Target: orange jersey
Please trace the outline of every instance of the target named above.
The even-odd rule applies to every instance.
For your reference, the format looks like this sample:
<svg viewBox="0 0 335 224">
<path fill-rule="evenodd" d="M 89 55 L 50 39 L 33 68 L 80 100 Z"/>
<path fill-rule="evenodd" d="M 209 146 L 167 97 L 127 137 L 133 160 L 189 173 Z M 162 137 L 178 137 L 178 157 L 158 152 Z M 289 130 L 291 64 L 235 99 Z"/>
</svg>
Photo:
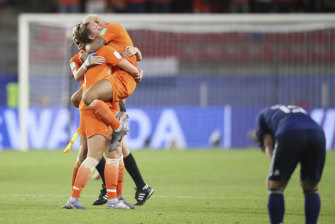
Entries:
<svg viewBox="0 0 335 224">
<path fill-rule="evenodd" d="M 123 60 L 125 59 L 121 57 L 121 56 L 116 50 L 109 46 L 103 46 L 97 50 L 96 53 L 97 56 L 102 56 L 105 58 L 105 62 L 103 64 L 90 66 L 86 72 L 84 78 L 84 82 L 82 86 L 83 92 L 83 93 L 96 82 L 102 79 L 111 74 L 111 69 L 118 64 Z M 87 108 L 87 106 L 83 104 L 81 104 L 79 108 L 83 109 Z"/>
<path fill-rule="evenodd" d="M 80 56 L 83 51 L 81 49 L 77 54 L 70 59 L 70 64 L 72 75 L 72 77 L 74 77 L 74 73 L 73 75 L 75 69 L 79 69 L 81 67 L 82 63 L 80 59 Z M 82 99 L 81 100 L 79 106 L 79 108 L 83 108 L 84 107 L 84 103 Z M 85 79 L 83 77 L 81 80 L 80 78 L 81 87 L 83 87 Z"/>
<path fill-rule="evenodd" d="M 116 50 L 120 52 L 121 52 L 128 46 L 134 46 L 132 41 L 127 31 L 118 23 L 109 23 L 103 28 L 98 36 L 102 38 L 108 45 L 112 47 Z M 127 58 L 126 59 L 135 66 L 137 66 L 136 57 L 135 55 Z M 118 68 L 115 69 L 118 70 Z"/>
<path fill-rule="evenodd" d="M 75 69 L 79 69 L 81 67 L 82 63 L 80 59 L 80 56 L 82 52 L 82 51 L 83 50 L 79 51 L 76 55 L 71 58 L 69 63 L 70 63 L 71 70 L 72 74 L 72 77 L 74 77 L 74 74 L 73 73 Z M 83 79 L 79 80 L 81 81 L 81 85 L 82 85 L 84 80 Z"/>
</svg>

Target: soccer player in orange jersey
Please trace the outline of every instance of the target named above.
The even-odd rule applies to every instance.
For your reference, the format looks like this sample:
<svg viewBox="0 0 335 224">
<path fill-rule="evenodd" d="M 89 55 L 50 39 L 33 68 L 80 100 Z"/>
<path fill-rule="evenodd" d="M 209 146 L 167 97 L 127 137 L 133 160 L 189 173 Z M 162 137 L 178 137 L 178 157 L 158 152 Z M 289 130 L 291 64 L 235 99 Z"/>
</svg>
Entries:
<svg viewBox="0 0 335 224">
<path fill-rule="evenodd" d="M 122 150 L 124 161 L 125 167 L 136 185 L 136 189 L 135 198 L 137 201 L 135 205 L 143 205 L 146 201 L 146 200 L 150 198 L 154 191 L 150 186 L 145 183 L 143 179 L 140 171 L 138 167 L 135 159 L 126 146 L 126 145 L 122 140 Z M 128 36 L 128 38 L 123 38 L 126 40 L 122 42 L 122 38 L 116 36 L 117 41 L 113 41 L 113 43 L 118 43 L 121 45 L 114 44 L 113 46 L 117 48 L 122 50 L 127 49 L 121 54 L 127 59 L 134 55 L 136 56 L 129 60 L 135 64 L 137 60 L 141 60 L 142 58 L 141 52 L 136 48 L 128 46 L 126 45 L 132 45 L 132 42 L 127 32 L 118 24 L 113 23 L 113 25 L 122 29 L 119 33 L 117 28 L 116 30 L 118 34 L 122 34 L 124 36 Z M 91 15 L 87 17 L 86 16 L 85 20 L 97 20 L 101 25 L 102 21 L 99 17 L 95 15 Z M 100 201 L 104 201 L 102 193 L 96 201 L 98 203 Z M 81 100 L 81 93 L 77 94 Z M 94 84 L 86 93 L 92 88 L 97 84 Z M 76 99 L 78 97 L 72 97 L 72 99 Z M 125 113 L 125 107 L 123 107 L 124 111 Z M 138 77 L 139 79 L 142 77 Z M 87 48 L 87 43 L 86 46 Z M 135 62 L 134 61 L 135 58 Z"/>
<path fill-rule="evenodd" d="M 87 151 L 87 147 L 85 131 L 82 128 L 82 124 L 79 128 L 80 144 L 80 148 L 77 159 L 76 163 L 73 169 L 72 182 L 72 187 L 79 167 L 82 162 L 86 157 Z M 72 72 L 72 76 L 78 81 L 82 82 L 83 85 L 83 80 L 82 75 L 86 70 L 85 66 L 81 65 L 83 64 L 80 59 L 80 55 L 84 52 L 81 50 L 70 60 L 70 64 Z M 103 156 L 96 168 L 103 182 L 99 197 L 93 202 L 93 205 L 101 205 L 107 203 L 107 197 L 105 180 L 104 175 L 104 169 L 106 162 Z M 122 194 L 122 188 L 123 184 L 125 163 L 120 159 L 119 169 L 119 173 L 117 187 L 117 197 L 125 203 L 130 207 L 133 206 L 125 200 Z M 78 108 L 82 97 L 82 90 L 81 88 L 72 95 L 71 100 L 74 106 Z M 101 64 L 105 61 L 104 57 L 100 56 L 90 56 L 90 63 L 86 65 L 86 67 L 97 64 Z M 128 170 L 132 171 L 134 169 L 129 169 L 129 158 L 132 158 L 124 142 L 122 139 L 122 151 L 123 155 L 126 159 L 128 166 Z M 138 48 L 129 47 L 121 54 L 126 57 L 134 54 L 138 52 Z M 123 102 L 119 102 L 119 105 L 116 105 L 119 111 L 126 112 Z M 140 174 L 135 176 L 135 180 L 143 181 L 143 187 L 145 184 Z M 79 49 L 81 48 L 76 40 L 73 41 Z M 80 117 L 80 125 L 82 122 L 82 117 Z M 137 166 L 135 170 L 139 172 Z M 124 154 L 124 151 L 126 151 L 129 153 Z"/>
<path fill-rule="evenodd" d="M 73 185 L 71 198 L 63 208 L 76 209 L 85 209 L 85 207 L 81 204 L 79 199 L 82 190 L 88 182 L 93 170 L 101 159 L 104 151 L 106 151 L 107 163 L 106 161 L 105 172 L 108 200 L 107 208 L 113 209 L 117 208 L 122 209 L 129 209 L 128 206 L 117 198 L 117 185 L 119 172 L 120 158 L 123 154 L 118 149 L 110 152 L 106 150 L 109 142 L 107 137 L 112 133 L 112 129 L 97 117 L 95 115 L 85 104 L 81 103 L 79 107 L 81 116 L 80 132 L 84 132 L 84 136 L 86 134 L 88 150 L 86 159 L 82 162 L 78 169 Z M 84 92 L 97 81 L 100 80 L 110 74 L 110 66 L 119 66 L 123 69 L 131 72 L 138 71 L 138 69 L 120 56 L 114 53 L 116 52 L 111 46 L 104 46 L 97 51 L 97 55 L 105 57 L 105 62 L 87 68 L 87 61 L 82 65 L 87 72 L 83 75 L 82 88 L 83 92 Z M 108 102 L 109 109 L 116 109 L 112 107 L 118 104 L 112 104 Z M 90 64 L 90 57 L 87 59 Z M 77 77 L 76 72 L 73 76 Z M 78 32 L 79 29 L 74 32 Z"/>
<path fill-rule="evenodd" d="M 87 105 L 103 120 L 108 124 L 111 125 L 114 131 L 111 145 L 111 149 L 115 149 L 117 147 L 125 132 L 122 120 L 119 122 L 114 118 L 103 101 L 111 100 L 114 102 L 122 100 L 132 94 L 136 87 L 137 83 L 141 81 L 143 74 L 140 69 L 138 72 L 132 73 L 127 72 L 121 69 L 116 68 L 113 72 L 113 76 L 108 77 L 98 82 L 93 86 L 83 95 L 83 99 L 86 105 Z M 96 22 L 87 22 L 82 24 L 82 28 L 77 38 L 82 43 L 88 44 L 97 37 L 98 34 L 105 35 L 106 41 L 108 41 L 108 45 L 118 49 L 115 50 L 123 49 L 127 46 L 134 46 L 127 32 L 118 24 L 114 23 L 108 24 L 103 28 Z M 136 56 L 133 56 L 126 59 L 136 67 Z M 109 35 L 116 33 L 118 35 Z M 110 32 L 111 28 L 114 32 Z"/>
<path fill-rule="evenodd" d="M 133 43 L 127 31 L 118 23 L 106 23 L 97 15 L 92 14 L 85 17 L 83 23 L 89 23 L 85 35 L 82 35 L 82 41 L 86 43 L 86 47 L 92 52 L 98 49 L 106 43 L 110 46 L 119 51 L 123 51 L 128 46 L 133 46 Z M 101 116 L 105 116 L 105 119 L 112 118 L 110 114 L 106 111 L 106 107 L 101 100 L 109 100 L 114 101 L 131 94 L 133 90 L 129 91 L 127 90 L 136 88 L 136 83 L 141 82 L 142 76 L 133 76 L 134 80 L 128 75 L 121 72 L 120 74 L 117 73 L 116 80 L 102 80 L 93 85 L 86 93 L 84 96 L 84 101 L 87 105 L 91 105 L 94 111 L 100 110 Z M 143 205 L 148 198 L 154 193 L 154 190 L 148 185 L 144 183 L 137 166 L 136 162 L 128 150 L 123 149 L 123 154 L 125 159 L 126 167 L 136 184 L 137 190 L 135 196 L 137 203 L 134 205 Z M 136 65 L 136 60 L 141 59 L 141 54 L 135 54 L 134 56 L 125 58 L 134 65 Z M 111 148 L 115 148 L 118 143 L 114 137 L 112 140 Z M 126 88 L 117 88 L 120 87 L 126 86 Z M 116 88 L 112 89 L 115 84 Z M 104 29 L 100 29 L 102 25 Z M 122 81 L 118 82 L 120 78 Z M 129 157 L 125 156 L 129 154 Z"/>
</svg>

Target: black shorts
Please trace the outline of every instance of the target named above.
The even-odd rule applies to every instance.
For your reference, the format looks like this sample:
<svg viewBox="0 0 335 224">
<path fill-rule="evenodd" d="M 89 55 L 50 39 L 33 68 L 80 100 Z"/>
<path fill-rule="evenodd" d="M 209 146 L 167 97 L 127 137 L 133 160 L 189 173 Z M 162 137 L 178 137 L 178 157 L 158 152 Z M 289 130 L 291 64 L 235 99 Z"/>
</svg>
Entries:
<svg viewBox="0 0 335 224">
<path fill-rule="evenodd" d="M 301 181 L 312 181 L 319 182 L 321 178 L 324 166 L 326 153 L 325 144 L 325 137 L 323 131 L 313 130 L 297 130 L 284 133 L 277 138 L 268 176 L 269 180 L 278 181 L 288 181 L 299 162 L 301 167 L 300 176 Z"/>
</svg>

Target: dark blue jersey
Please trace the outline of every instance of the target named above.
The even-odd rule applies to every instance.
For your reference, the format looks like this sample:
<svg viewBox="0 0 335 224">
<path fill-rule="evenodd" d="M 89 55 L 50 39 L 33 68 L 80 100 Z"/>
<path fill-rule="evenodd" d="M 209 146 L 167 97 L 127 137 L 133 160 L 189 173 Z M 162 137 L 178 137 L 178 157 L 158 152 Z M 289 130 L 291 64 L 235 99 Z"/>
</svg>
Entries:
<svg viewBox="0 0 335 224">
<path fill-rule="evenodd" d="M 270 134 L 276 139 L 280 135 L 286 132 L 294 130 L 323 130 L 306 112 L 303 108 L 297 106 L 289 105 L 276 105 L 269 108 L 267 108 L 260 112 L 258 119 L 258 136 L 261 143 L 263 142 L 263 138 L 264 134 Z"/>
</svg>

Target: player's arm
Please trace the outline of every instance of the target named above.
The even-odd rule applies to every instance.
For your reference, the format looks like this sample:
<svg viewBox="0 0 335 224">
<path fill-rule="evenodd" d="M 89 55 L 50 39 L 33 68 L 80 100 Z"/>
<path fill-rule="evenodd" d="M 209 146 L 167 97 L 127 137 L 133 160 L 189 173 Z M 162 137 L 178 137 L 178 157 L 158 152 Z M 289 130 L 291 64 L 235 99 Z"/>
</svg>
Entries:
<svg viewBox="0 0 335 224">
<path fill-rule="evenodd" d="M 95 56 L 94 57 L 95 53 L 90 53 L 87 58 L 84 62 L 80 67 L 81 68 L 77 69 L 75 68 L 73 71 L 73 76 L 76 81 L 78 81 L 82 79 L 85 73 L 89 66 L 101 64 L 105 62 L 105 58 L 102 56 Z"/>
<path fill-rule="evenodd" d="M 265 151 L 266 154 L 269 160 L 271 161 L 273 154 L 274 146 L 274 142 L 272 136 L 269 134 L 264 134 L 263 139 L 263 143 Z"/>
<path fill-rule="evenodd" d="M 126 71 L 133 76 L 136 81 L 137 82 L 141 82 L 141 81 L 143 77 L 143 70 L 139 69 L 141 68 L 136 67 L 126 60 L 125 59 L 116 65 Z"/>
<path fill-rule="evenodd" d="M 121 53 L 122 57 L 126 58 L 128 57 L 132 57 L 130 56 L 136 55 L 136 59 L 137 61 L 141 61 L 142 59 L 142 55 L 140 50 L 136 47 L 131 46 L 127 46 L 123 52 Z"/>
<path fill-rule="evenodd" d="M 136 82 L 140 82 L 142 80 L 143 76 L 143 70 L 140 69 L 132 64 L 121 56 L 120 53 L 113 48 L 109 46 L 104 46 L 103 50 L 103 54 L 106 58 L 106 61 L 107 63 L 113 65 L 111 66 L 116 66 L 122 69 L 132 75 L 136 81 Z"/>
</svg>

